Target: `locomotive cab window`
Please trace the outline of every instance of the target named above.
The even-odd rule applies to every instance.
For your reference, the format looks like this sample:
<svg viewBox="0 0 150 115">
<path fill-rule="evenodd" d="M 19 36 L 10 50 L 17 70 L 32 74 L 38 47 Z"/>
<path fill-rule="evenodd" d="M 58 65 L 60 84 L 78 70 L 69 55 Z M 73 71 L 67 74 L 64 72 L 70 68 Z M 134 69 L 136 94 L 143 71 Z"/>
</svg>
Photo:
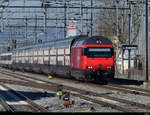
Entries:
<svg viewBox="0 0 150 115">
<path fill-rule="evenodd" d="M 82 54 L 85 56 L 90 57 L 107 57 L 105 58 L 109 57 L 112 57 L 113 55 L 113 48 L 105 47 L 87 47 L 89 48 L 85 48 L 82 50 Z"/>
</svg>

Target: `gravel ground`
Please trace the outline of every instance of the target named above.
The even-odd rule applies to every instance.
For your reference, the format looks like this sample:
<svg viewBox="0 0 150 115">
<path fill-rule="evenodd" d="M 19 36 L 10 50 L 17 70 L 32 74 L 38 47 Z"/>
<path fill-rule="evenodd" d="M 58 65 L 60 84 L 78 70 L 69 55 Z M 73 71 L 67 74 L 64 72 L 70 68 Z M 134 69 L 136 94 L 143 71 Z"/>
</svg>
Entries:
<svg viewBox="0 0 150 115">
<path fill-rule="evenodd" d="M 59 79 L 54 77 L 51 79 L 50 79 L 46 76 L 39 74 L 25 73 L 25 75 L 27 75 L 31 76 L 31 75 L 38 78 L 39 79 L 43 80 L 47 82 L 48 81 L 55 83 L 57 82 L 62 84 L 65 85 L 66 85 L 79 88 L 79 89 L 83 89 L 87 90 L 87 89 L 91 91 L 96 91 L 96 93 L 98 89 L 93 88 L 89 86 L 87 85 L 89 84 L 84 84 L 84 88 L 82 83 L 78 81 L 74 81 L 67 79 Z M 113 92 L 107 89 L 100 89 L 101 93 L 111 93 Z"/>
<path fill-rule="evenodd" d="M 71 101 L 73 101 L 76 103 L 67 108 L 62 104 L 62 100 L 58 100 L 60 99 L 56 96 L 55 92 L 53 92 L 47 91 L 47 95 L 45 97 L 44 92 L 46 91 L 39 89 L 33 88 L 21 86 L 15 85 L 5 84 L 8 86 L 20 92 L 21 93 L 22 93 L 26 96 L 32 100 L 36 103 L 42 106 L 47 109 L 51 112 L 119 112 L 119 111 L 112 109 L 109 107 L 105 107 L 98 104 L 95 104 L 79 98 L 71 96 Z M 94 110 L 92 109 L 93 107 L 94 109 Z"/>
<path fill-rule="evenodd" d="M 57 79 L 53 78 L 55 79 L 47 79 L 50 80 L 52 82 L 57 82 L 62 83 L 62 84 L 76 87 L 80 89 L 84 89 L 87 90 L 88 88 L 88 91 L 94 91 L 101 94 L 107 94 L 107 95 L 115 97 L 124 99 L 140 103 L 147 104 L 145 105 L 150 105 L 150 97 L 142 96 L 134 94 L 131 94 L 127 93 L 127 94 L 123 92 L 112 90 L 106 89 L 102 89 L 94 87 L 91 87 L 87 85 L 84 85 L 84 88 L 83 85 L 83 84 L 76 82 L 77 83 L 73 82 L 71 83 L 66 81 L 62 79 L 61 80 Z M 135 85 L 132 85 L 132 87 L 144 88 L 144 87 L 143 85 L 139 86 Z M 47 80 L 46 76 L 45 78 L 44 76 L 43 79 Z"/>
<path fill-rule="evenodd" d="M 83 88 L 83 84 L 77 81 L 72 81 L 68 79 L 56 79 L 58 78 L 47 79 L 49 78 L 43 75 L 37 74 L 27 73 L 23 73 L 26 75 L 31 76 L 31 75 L 38 78 L 39 79 L 43 80 L 47 82 L 48 81 L 55 83 L 57 82 L 62 84 L 65 85 L 66 85 L 79 88 L 79 89 L 83 89 L 87 90 L 88 88 L 89 91 L 93 91 L 97 92 L 98 89 L 99 91 L 99 88 L 94 88 L 96 87 L 92 88 L 94 87 L 90 87 L 86 84 L 85 83 Z M 107 89 L 100 89 L 100 92 L 100 93 L 105 94 L 114 93 L 114 92 Z M 4 78 L 12 80 L 21 80 L 16 78 L 15 78 L 7 76 L 7 75 L 0 74 L 1 78 Z M 16 73 L 21 73 L 22 75 L 22 72 L 18 72 Z"/>
<path fill-rule="evenodd" d="M 135 94 L 136 95 L 132 94 L 127 94 L 123 92 L 117 92 L 113 94 L 108 94 L 111 96 L 120 98 L 132 101 L 144 104 L 146 105 L 150 105 L 150 97 L 142 96 L 137 95 Z"/>
<path fill-rule="evenodd" d="M 27 87 L 11 85 L 12 86 L 14 87 L 15 86 L 17 90 L 22 91 L 28 96 L 34 96 L 32 97 L 37 99 L 33 100 L 38 104 L 38 103 L 48 109 L 49 111 L 54 112 L 71 112 L 76 111 L 74 112 L 89 111 L 87 112 L 91 111 L 90 108 L 91 106 L 95 108 L 97 112 L 118 112 L 117 110 L 113 110 L 113 109 L 107 107 L 103 107 L 99 105 L 95 104 L 92 104 L 86 101 L 82 102 L 81 99 L 75 97 L 71 97 L 71 99 L 75 100 L 76 104 L 69 108 L 64 108 L 61 104 L 60 105 L 61 101 L 57 99 L 59 98 L 55 96 L 55 92 L 48 92 L 48 95 L 50 95 L 46 97 L 42 96 L 44 95 L 43 90 L 31 88 L 32 89 L 28 88 Z M 85 89 L 89 91 L 94 91 L 101 94 L 105 94 L 111 96 L 128 100 L 136 102 L 141 103 L 148 105 L 150 105 L 150 97 L 147 97 L 134 94 L 127 94 L 123 92 L 112 90 L 106 89 L 102 89 L 94 87 L 89 86 L 85 84 L 84 83 L 84 87 L 82 83 L 81 83 L 77 81 L 73 82 L 70 79 L 68 83 L 68 80 L 63 79 L 59 79 L 55 78 L 49 79 L 45 76 L 40 74 L 24 73 L 27 75 L 31 75 L 40 79 L 47 81 L 54 82 L 58 82 L 65 85 L 72 86 L 76 87 L 80 89 Z M 132 87 L 139 87 L 143 88 L 143 86 L 132 85 Z M 27 88 L 27 91 L 24 92 L 25 89 Z M 19 73 L 23 73 L 21 72 L 16 72 Z M 26 92 L 30 92 L 31 93 L 28 93 Z M 1 73 L 0 76 L 2 76 Z M 34 92 L 35 91 L 35 94 Z M 33 95 L 30 95 L 31 94 Z M 40 98 L 37 98 L 38 97 Z"/>
<path fill-rule="evenodd" d="M 16 78 L 6 75 L 0 73 L 0 79 L 4 79 L 13 80 L 19 80 L 21 79 Z"/>
<path fill-rule="evenodd" d="M 0 110 L 1 112 L 5 111 L 5 110 L 1 104 L 0 105 Z"/>
</svg>

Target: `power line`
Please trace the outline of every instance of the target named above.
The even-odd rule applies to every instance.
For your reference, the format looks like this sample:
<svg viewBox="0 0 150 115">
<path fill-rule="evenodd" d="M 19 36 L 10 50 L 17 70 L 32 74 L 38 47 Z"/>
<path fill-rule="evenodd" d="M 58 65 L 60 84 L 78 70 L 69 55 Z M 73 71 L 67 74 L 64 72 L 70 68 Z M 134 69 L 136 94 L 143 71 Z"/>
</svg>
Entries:
<svg viewBox="0 0 150 115">
<path fill-rule="evenodd" d="M 8 6 L 0 5 L 0 8 L 45 8 L 41 6 Z M 116 10 L 116 7 L 103 7 L 99 6 L 101 7 L 96 6 L 92 7 L 87 6 L 83 6 L 82 9 L 107 9 Z M 65 6 L 52 6 L 49 5 L 45 7 L 48 8 L 67 8 L 67 6 L 63 5 Z M 69 8 L 79 9 L 81 7 L 79 6 L 69 6 Z M 121 10 L 129 10 L 129 8 L 125 8 L 121 7 L 117 9 Z"/>
</svg>

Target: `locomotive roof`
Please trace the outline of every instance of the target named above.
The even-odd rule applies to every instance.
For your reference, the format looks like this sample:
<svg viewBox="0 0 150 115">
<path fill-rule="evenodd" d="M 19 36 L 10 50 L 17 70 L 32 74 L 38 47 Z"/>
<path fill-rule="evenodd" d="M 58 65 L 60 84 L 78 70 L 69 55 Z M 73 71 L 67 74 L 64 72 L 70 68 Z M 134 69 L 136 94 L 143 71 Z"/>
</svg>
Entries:
<svg viewBox="0 0 150 115">
<path fill-rule="evenodd" d="M 100 45 L 100 44 L 103 45 L 112 45 L 112 42 L 107 38 L 103 36 L 94 36 L 90 37 L 81 37 L 77 39 L 75 39 L 75 43 L 74 41 L 73 46 L 77 46 L 86 45 L 90 45 L 94 44 L 97 45 L 95 44 Z"/>
<path fill-rule="evenodd" d="M 95 41 L 96 39 L 96 43 L 100 44 L 112 45 L 112 43 L 107 37 L 101 36 L 94 36 L 90 38 L 95 40 L 92 41 Z M 90 44 L 90 41 L 89 42 Z M 99 43 L 98 42 L 99 40 Z"/>
</svg>

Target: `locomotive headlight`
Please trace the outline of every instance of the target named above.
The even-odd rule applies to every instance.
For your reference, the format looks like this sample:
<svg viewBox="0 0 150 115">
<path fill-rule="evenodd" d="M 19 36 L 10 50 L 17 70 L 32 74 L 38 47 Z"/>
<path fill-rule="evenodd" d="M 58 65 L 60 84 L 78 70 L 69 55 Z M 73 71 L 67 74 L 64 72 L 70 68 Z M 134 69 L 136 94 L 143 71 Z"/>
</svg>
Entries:
<svg viewBox="0 0 150 115">
<path fill-rule="evenodd" d="M 112 66 L 107 66 L 107 69 L 112 69 Z"/>
<path fill-rule="evenodd" d="M 92 69 L 94 67 L 91 66 L 87 66 L 88 69 Z"/>
</svg>

